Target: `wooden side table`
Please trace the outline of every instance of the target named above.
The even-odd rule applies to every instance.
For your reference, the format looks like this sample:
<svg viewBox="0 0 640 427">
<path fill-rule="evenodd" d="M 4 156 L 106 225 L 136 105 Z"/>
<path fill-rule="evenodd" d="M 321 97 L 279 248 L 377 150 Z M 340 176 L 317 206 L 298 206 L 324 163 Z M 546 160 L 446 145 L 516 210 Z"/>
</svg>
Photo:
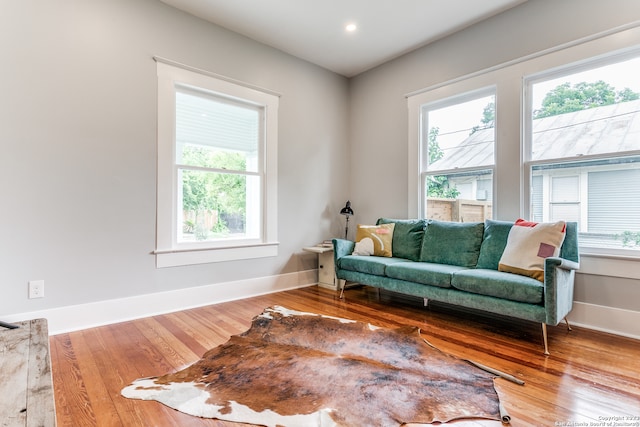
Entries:
<svg viewBox="0 0 640 427">
<path fill-rule="evenodd" d="M 0 426 L 26 426 L 30 427 L 43 426 L 49 427 L 56 425 L 55 407 L 50 360 L 48 328 L 46 318 L 15 323 L 20 327 L 16 329 L 8 329 L 0 328 Z"/>
<path fill-rule="evenodd" d="M 335 278 L 335 272 L 333 251 L 333 247 L 317 246 L 303 248 L 304 251 L 311 252 L 318 254 L 318 285 L 322 287 L 334 290 L 337 290 L 337 282 Z"/>
</svg>

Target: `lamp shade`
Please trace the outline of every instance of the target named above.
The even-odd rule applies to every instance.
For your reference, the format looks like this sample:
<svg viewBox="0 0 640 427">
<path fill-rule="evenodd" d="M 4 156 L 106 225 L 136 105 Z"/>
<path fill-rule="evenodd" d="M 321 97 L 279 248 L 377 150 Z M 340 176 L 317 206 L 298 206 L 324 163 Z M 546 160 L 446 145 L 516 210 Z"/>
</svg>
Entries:
<svg viewBox="0 0 640 427">
<path fill-rule="evenodd" d="M 354 213 L 353 208 L 352 210 L 350 201 L 347 201 L 345 207 L 342 208 L 340 212 L 341 215 L 350 216 L 352 216 Z"/>
</svg>

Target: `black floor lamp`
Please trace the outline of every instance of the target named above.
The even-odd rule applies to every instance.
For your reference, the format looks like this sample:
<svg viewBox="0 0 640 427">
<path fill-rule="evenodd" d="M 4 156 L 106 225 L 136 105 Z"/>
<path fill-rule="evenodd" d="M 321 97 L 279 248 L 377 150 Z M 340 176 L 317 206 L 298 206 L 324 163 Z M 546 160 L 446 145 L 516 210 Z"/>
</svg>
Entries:
<svg viewBox="0 0 640 427">
<path fill-rule="evenodd" d="M 341 208 L 340 214 L 346 216 L 345 235 L 345 239 L 349 238 L 348 237 L 349 219 L 354 213 L 353 209 L 351 208 L 351 204 L 349 200 L 346 203 L 345 207 Z"/>
</svg>

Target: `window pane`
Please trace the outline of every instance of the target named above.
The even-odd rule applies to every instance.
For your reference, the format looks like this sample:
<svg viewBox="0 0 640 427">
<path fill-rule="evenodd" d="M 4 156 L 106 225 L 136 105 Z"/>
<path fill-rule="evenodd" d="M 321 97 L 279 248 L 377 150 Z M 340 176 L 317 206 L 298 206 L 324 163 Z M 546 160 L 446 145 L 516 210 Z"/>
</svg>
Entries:
<svg viewBox="0 0 640 427">
<path fill-rule="evenodd" d="M 553 177 L 551 183 L 552 186 L 551 203 L 558 203 L 575 202 L 579 201 L 579 175 L 569 175 L 567 176 L 559 176 Z"/>
<path fill-rule="evenodd" d="M 244 153 L 227 150 L 221 150 L 214 147 L 201 146 L 197 146 L 189 144 L 177 145 L 180 155 L 178 164 L 186 166 L 192 166 L 208 168 L 223 169 L 231 171 L 245 171 L 257 168 L 255 158 L 249 157 Z M 252 166 L 247 167 L 247 163 Z"/>
<path fill-rule="evenodd" d="M 630 60 L 588 70 L 532 84 L 532 146 L 531 161 L 624 152 L 640 149 L 640 81 L 637 77 L 640 73 L 640 57 Z"/>
<path fill-rule="evenodd" d="M 213 241 L 223 239 L 235 239 L 258 238 L 260 234 L 259 220 L 260 214 L 260 179 L 256 176 L 251 176 L 229 173 L 208 172 L 199 170 L 188 170 L 180 169 L 178 181 L 182 183 L 179 207 L 179 213 L 178 242 Z"/>
<path fill-rule="evenodd" d="M 196 93 L 185 89 L 176 91 L 176 162 L 179 164 L 220 169 L 258 171 L 258 155 L 260 123 L 260 110 L 248 104 L 237 103 L 205 94 Z"/>
<path fill-rule="evenodd" d="M 567 221 L 577 222 L 580 227 L 581 222 L 580 219 L 580 204 L 576 203 L 571 204 L 567 203 L 555 203 L 550 206 L 550 216 L 549 220 L 553 222 L 562 220 Z"/>
<path fill-rule="evenodd" d="M 532 176 L 532 183 L 531 206 L 531 217 L 533 221 L 538 222 L 544 222 L 543 214 L 544 206 L 544 202 L 542 197 L 543 193 L 542 189 L 544 184 L 543 180 L 541 175 L 536 175 Z"/>
<path fill-rule="evenodd" d="M 426 105 L 425 109 L 427 126 L 423 134 L 423 143 L 427 145 L 422 159 L 423 169 L 431 171 L 448 170 L 460 168 L 473 168 L 490 166 L 494 165 L 494 148 L 495 134 L 494 130 L 495 116 L 495 96 L 491 95 L 449 105 L 445 107 L 433 109 Z"/>
<path fill-rule="evenodd" d="M 481 222 L 492 217 L 492 199 L 493 177 L 492 170 L 482 170 L 477 172 L 440 175 L 426 175 L 424 185 L 426 192 L 424 211 L 426 218 L 445 221 L 468 222 Z"/>
<path fill-rule="evenodd" d="M 547 200 L 551 202 L 540 207 L 538 215 L 533 216 L 537 220 L 556 220 L 577 221 L 579 225 L 581 245 L 595 248 L 640 249 L 640 172 L 640 155 L 619 158 L 539 165 L 533 166 L 533 189 L 532 200 Z M 587 189 L 581 189 L 577 182 L 585 182 Z M 564 185 L 571 183 L 575 185 Z"/>
</svg>

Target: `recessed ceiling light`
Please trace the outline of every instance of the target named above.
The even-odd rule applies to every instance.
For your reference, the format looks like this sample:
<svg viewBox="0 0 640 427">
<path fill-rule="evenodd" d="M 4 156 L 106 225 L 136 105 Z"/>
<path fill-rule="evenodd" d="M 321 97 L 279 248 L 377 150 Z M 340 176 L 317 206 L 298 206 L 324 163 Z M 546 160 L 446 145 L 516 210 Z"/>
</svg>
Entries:
<svg viewBox="0 0 640 427">
<path fill-rule="evenodd" d="M 356 30 L 357 29 L 357 25 L 353 23 L 352 23 L 345 25 L 345 30 L 349 32 L 352 32 Z"/>
</svg>

